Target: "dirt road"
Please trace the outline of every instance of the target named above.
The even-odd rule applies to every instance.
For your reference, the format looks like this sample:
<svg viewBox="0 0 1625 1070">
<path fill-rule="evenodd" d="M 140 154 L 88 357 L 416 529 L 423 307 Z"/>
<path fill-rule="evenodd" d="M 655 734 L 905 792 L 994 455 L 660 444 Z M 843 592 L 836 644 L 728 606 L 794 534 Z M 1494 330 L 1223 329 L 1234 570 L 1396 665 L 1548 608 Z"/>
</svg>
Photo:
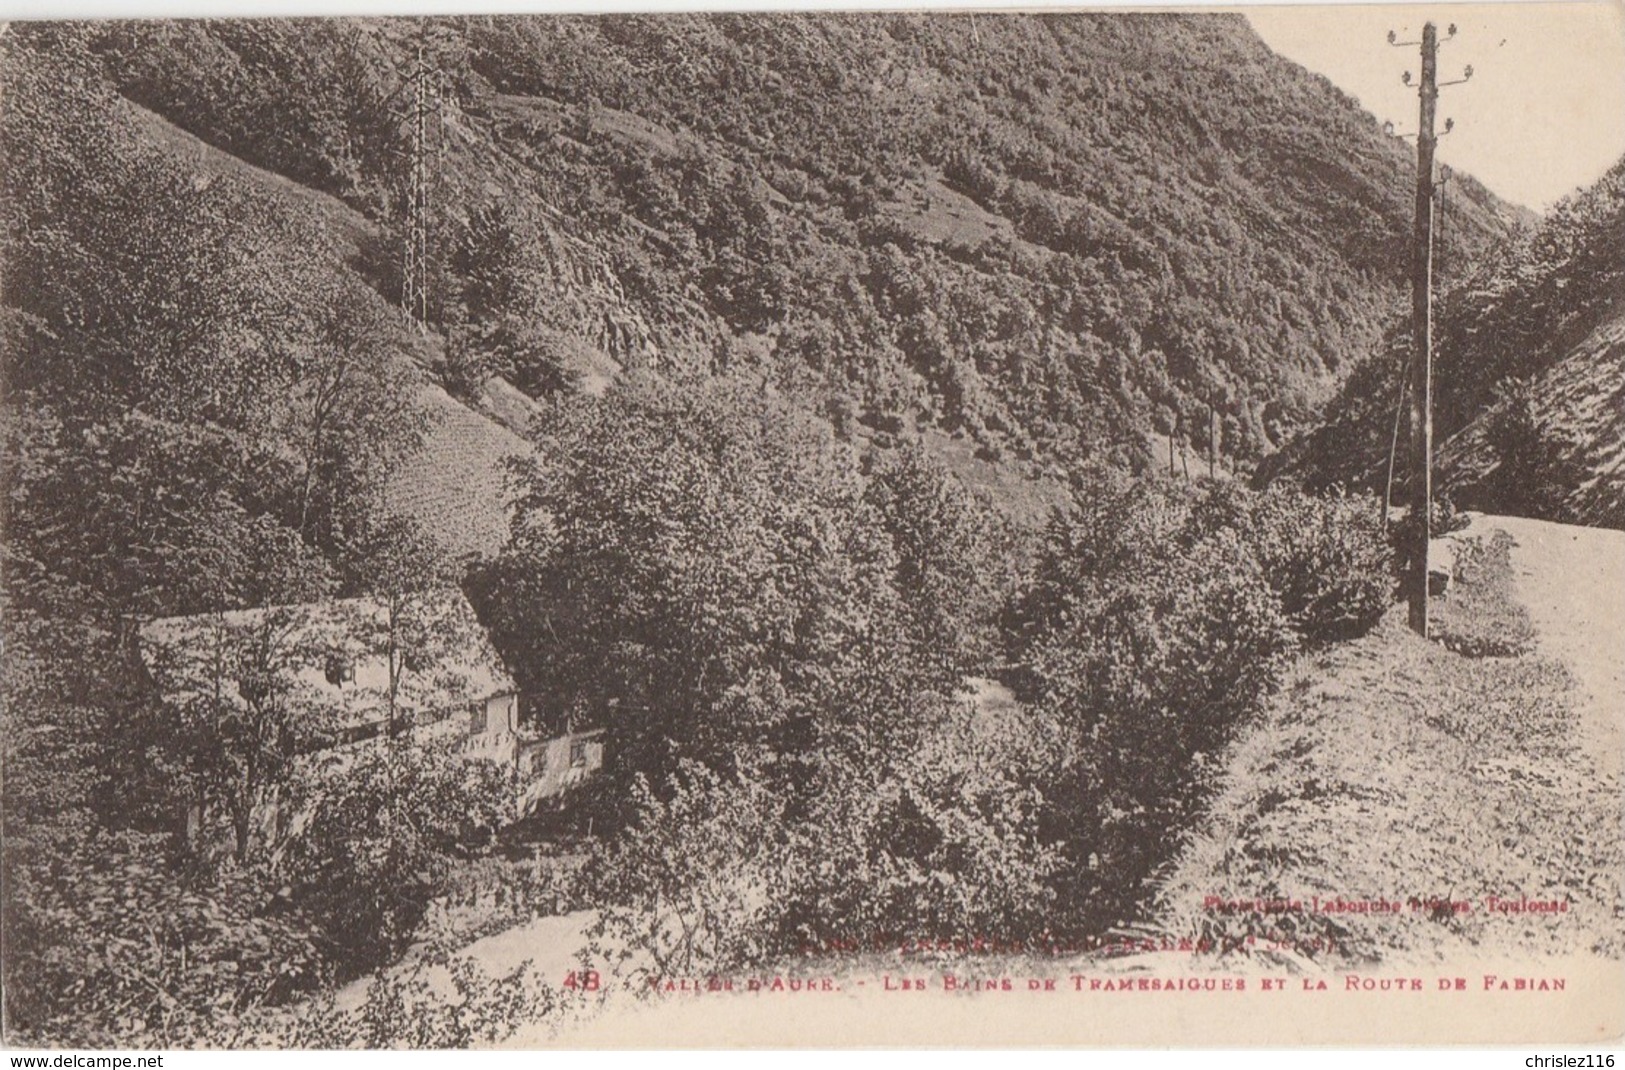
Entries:
<svg viewBox="0 0 1625 1070">
<path fill-rule="evenodd" d="M 1475 517 L 1467 535 L 1502 529 L 1517 541 L 1512 554 L 1518 593 L 1536 628 L 1538 651 L 1565 664 L 1584 694 L 1574 703 L 1580 717 L 1579 736 L 1589 754 L 1605 770 L 1619 770 L 1625 755 L 1625 532 L 1560 524 L 1522 518 L 1485 516 Z"/>
</svg>

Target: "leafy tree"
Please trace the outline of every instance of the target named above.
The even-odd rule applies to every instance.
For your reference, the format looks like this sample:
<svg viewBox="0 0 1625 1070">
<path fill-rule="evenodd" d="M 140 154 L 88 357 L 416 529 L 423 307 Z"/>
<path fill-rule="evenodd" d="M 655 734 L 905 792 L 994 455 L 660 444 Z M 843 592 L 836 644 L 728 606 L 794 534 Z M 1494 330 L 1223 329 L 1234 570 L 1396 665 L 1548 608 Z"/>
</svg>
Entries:
<svg viewBox="0 0 1625 1070">
<path fill-rule="evenodd" d="M 239 869 L 203 873 L 180 868 L 166 836 L 104 829 L 91 811 L 70 808 L 51 823 L 8 829 L 6 848 L 6 1006 L 8 1031 L 37 1042 L 103 1046 L 137 1043 L 174 1048 L 220 1041 L 244 1012 L 304 993 L 327 977 L 327 965 L 312 933 L 297 916 L 269 914 L 262 908 L 274 892 L 256 872 Z"/>
<path fill-rule="evenodd" d="M 443 892 L 453 859 L 476 851 L 511 813 L 512 773 L 491 763 L 465 760 L 445 738 L 417 740 L 412 728 L 463 715 L 465 708 L 444 709 L 445 697 L 466 690 L 470 675 L 489 667 L 469 663 L 468 653 L 484 646 L 482 628 L 452 585 L 452 565 L 408 523 L 370 522 L 345 549 L 344 583 L 363 598 L 330 608 L 331 621 L 355 659 L 383 662 L 384 676 L 374 692 L 356 691 L 351 699 L 383 712 L 378 738 L 314 752 L 294 770 L 286 806 L 298 816 L 279 855 L 276 872 L 292 885 L 292 900 L 308 913 L 344 969 L 357 972 L 388 962 L 411 941 L 430 899 Z M 314 635 L 312 652 L 331 648 L 333 640 Z"/>
<path fill-rule="evenodd" d="M 92 625 L 35 618 L 24 602 L 7 605 L 7 655 L 3 667 L 5 725 L 0 807 L 0 877 L 7 901 L 0 916 L 6 952 L 3 962 L 7 1033 L 33 1042 L 103 1046 L 133 1043 L 170 1047 L 218 1041 L 248 1009 L 287 1000 L 321 982 L 329 968 L 309 928 L 296 912 L 267 910 L 276 887 L 257 866 L 206 866 L 179 852 L 170 824 L 149 820 L 179 813 L 174 781 L 147 788 L 126 774 L 127 763 L 155 756 L 164 771 L 179 771 L 174 756 L 151 747 L 162 736 L 151 731 L 120 764 L 103 759 L 107 749 L 124 747 L 135 714 L 119 687 L 120 650 Z"/>
<path fill-rule="evenodd" d="M 383 659 L 387 671 L 383 691 L 374 697 L 385 707 L 391 731 L 403 725 L 406 708 L 425 709 L 434 697 L 461 681 L 448 675 L 427 673 L 432 666 L 462 662 L 462 655 L 483 645 L 480 623 L 471 616 L 464 600 L 455 594 L 456 566 L 411 522 L 397 518 L 371 519 L 343 549 L 343 584 L 347 592 L 363 598 L 345 618 L 346 627 L 364 655 Z"/>
<path fill-rule="evenodd" d="M 541 255 L 542 230 L 502 203 L 494 202 L 474 210 L 453 249 L 449 266 L 459 285 L 460 307 L 448 341 L 448 386 L 463 396 L 476 396 L 488 376 L 504 375 L 534 397 L 545 397 L 571 388 L 578 378 L 565 362 L 563 341 L 546 328 L 546 306 L 557 300 L 551 284 L 553 272 Z"/>
<path fill-rule="evenodd" d="M 526 476 L 512 548 L 502 563 L 504 606 L 525 607 L 505 624 L 528 680 L 569 707 L 596 715 L 615 703 L 609 729 L 624 768 L 663 776 L 674 750 L 727 769 L 740 748 L 763 747 L 792 721 L 813 716 L 868 628 L 885 620 L 864 607 L 865 601 L 887 597 L 887 549 L 853 520 L 862 512 L 856 467 L 824 433 L 779 402 L 749 398 L 741 389 L 683 392 L 651 386 L 629 386 L 560 411 L 550 425 L 541 460 Z"/>
<path fill-rule="evenodd" d="M 1566 502 L 1569 493 L 1584 479 L 1584 470 L 1577 460 L 1581 452 L 1579 444 L 1547 413 L 1543 412 L 1528 381 L 1514 378 L 1499 385 L 1487 416 L 1486 440 L 1497 467 L 1483 489 L 1483 506 L 1496 512 L 1558 520 L 1573 520 Z"/>
<path fill-rule="evenodd" d="M 1237 533 L 1250 551 L 1302 640 L 1312 646 L 1357 637 L 1374 626 L 1394 600 L 1396 567 L 1394 547 L 1406 545 L 1403 539 L 1386 530 L 1372 503 L 1337 492 L 1316 497 L 1281 485 L 1259 495 L 1232 484 L 1217 483 L 1207 486 L 1193 505 L 1186 538 L 1196 540 L 1227 529 Z M 1448 520 L 1436 509 L 1435 523 Z"/>
<path fill-rule="evenodd" d="M 280 458 L 268 451 L 246 447 L 231 435 L 132 413 L 87 423 L 65 422 L 47 409 L 23 421 L 17 446 L 25 460 L 10 474 L 10 542 L 15 566 L 49 585 L 54 597 L 69 600 L 55 611 L 93 613 L 104 625 L 128 627 L 132 614 L 167 616 L 302 599 L 328 583 L 328 567 L 270 512 L 280 486 L 291 482 Z"/>
<path fill-rule="evenodd" d="M 444 890 L 451 864 L 484 845 L 506 815 L 511 786 L 506 775 L 491 763 L 467 761 L 446 747 L 386 736 L 384 742 L 326 756 L 325 768 L 307 780 L 298 802 L 305 816 L 285 845 L 278 871 L 291 884 L 292 898 L 310 915 L 336 960 L 358 973 L 390 962 L 412 941 L 430 901 Z"/>
<path fill-rule="evenodd" d="M 521 667 L 525 684 L 605 721 L 611 765 L 604 785 L 617 831 L 597 871 L 607 931 L 668 963 L 694 968 L 739 965 L 850 931 L 943 932 L 1039 924 L 1055 859 L 1037 836 L 1041 800 L 1016 770 L 1034 768 L 1037 735 L 1012 724 L 999 733 L 956 699 L 986 623 L 992 568 L 975 575 L 992 538 L 973 501 L 916 452 L 878 458 L 869 477 L 827 430 L 746 382 L 698 388 L 630 384 L 558 407 L 524 480 L 513 546 L 482 580 L 501 644 L 531 659 Z"/>
<path fill-rule="evenodd" d="M 390 342 L 391 331 L 399 326 L 399 315 L 385 308 L 376 294 L 348 280 L 314 309 L 308 343 L 288 399 L 288 436 L 295 444 L 301 459 L 294 528 L 314 544 L 332 548 L 352 529 L 377 510 L 377 493 L 398 461 L 421 443 L 427 421 L 415 398 L 416 376 Z"/>
<path fill-rule="evenodd" d="M 147 636 L 154 678 L 166 709 L 157 715 L 165 733 L 159 744 L 166 773 L 176 778 L 176 795 L 193 803 L 200 821 L 218 806 L 229 819 L 236 862 L 245 863 L 254 844 L 255 818 L 286 795 L 298 754 L 324 744 L 337 726 L 301 682 L 298 672 L 331 651 L 331 640 L 317 634 L 309 611 L 292 605 L 252 615 L 217 613 L 173 624 L 172 630 Z M 261 837 L 260 848 L 272 847 L 273 843 Z"/>
<path fill-rule="evenodd" d="M 930 665 L 941 680 L 954 680 L 991 656 L 995 639 L 991 633 L 1008 573 L 1016 564 L 1021 542 L 1015 531 L 1000 529 L 992 511 L 935 464 L 918 446 L 910 446 L 875 458 L 864 494 L 896 554 L 897 567 L 892 580 L 907 613 L 912 657 L 919 665 Z"/>
<path fill-rule="evenodd" d="M 1048 831 L 1066 847 L 1069 906 L 1075 919 L 1092 924 L 1115 917 L 1134 903 L 1164 850 L 1167 835 L 1191 814 L 1205 786 L 1205 770 L 1244 714 L 1254 709 L 1278 685 L 1297 640 L 1269 581 L 1238 530 L 1222 523 L 1191 528 L 1189 501 L 1162 483 L 1098 475 L 1079 479 L 1071 508 L 1055 513 L 1030 587 L 1014 602 L 1008 622 L 1012 659 L 1020 668 L 1018 694 L 1037 705 L 1060 732 L 1059 762 L 1043 779 L 1054 802 Z"/>
<path fill-rule="evenodd" d="M 524 302 L 534 281 L 529 275 L 533 267 L 527 247 L 535 238 L 534 233 L 527 235 L 525 227 L 512 208 L 501 202 L 493 202 L 474 209 L 458 242 L 453 246 L 452 267 L 461 280 L 461 299 L 464 311 L 470 321 L 483 322 L 499 318 Z"/>
</svg>

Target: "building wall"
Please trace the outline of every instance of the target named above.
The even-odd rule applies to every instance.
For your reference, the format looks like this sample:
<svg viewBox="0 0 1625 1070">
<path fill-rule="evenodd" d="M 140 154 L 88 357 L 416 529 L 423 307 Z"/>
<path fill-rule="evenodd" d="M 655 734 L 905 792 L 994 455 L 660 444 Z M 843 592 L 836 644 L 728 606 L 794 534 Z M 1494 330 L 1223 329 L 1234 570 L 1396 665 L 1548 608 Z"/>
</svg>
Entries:
<svg viewBox="0 0 1625 1070">
<path fill-rule="evenodd" d="M 518 755 L 519 778 L 521 786 L 519 808 L 521 815 L 533 812 L 548 800 L 558 797 L 582 784 L 603 766 L 604 752 L 602 729 L 564 734 L 550 739 L 529 742 L 522 745 Z"/>
<path fill-rule="evenodd" d="M 485 758 L 508 766 L 514 763 L 519 743 L 518 729 L 519 699 L 517 694 L 509 692 L 496 694 L 470 705 L 464 714 L 446 719 L 465 735 L 460 749 L 466 758 Z"/>
<path fill-rule="evenodd" d="M 420 741 L 460 740 L 456 749 L 465 758 L 490 760 L 515 773 L 516 790 L 514 819 L 521 818 L 586 781 L 603 766 L 604 752 L 601 729 L 565 733 L 543 740 L 528 738 L 519 732 L 520 700 L 515 692 L 502 692 L 421 724 L 412 731 Z M 310 815 L 291 811 L 276 798 L 267 798 L 255 808 L 252 838 L 258 846 L 279 845 L 300 828 Z M 210 852 L 230 850 L 230 832 L 218 825 L 219 811 L 211 810 L 208 817 L 193 807 L 181 817 L 182 833 L 195 846 Z M 340 771 L 364 748 L 379 745 L 380 735 L 301 756 L 300 761 L 336 762 Z"/>
</svg>

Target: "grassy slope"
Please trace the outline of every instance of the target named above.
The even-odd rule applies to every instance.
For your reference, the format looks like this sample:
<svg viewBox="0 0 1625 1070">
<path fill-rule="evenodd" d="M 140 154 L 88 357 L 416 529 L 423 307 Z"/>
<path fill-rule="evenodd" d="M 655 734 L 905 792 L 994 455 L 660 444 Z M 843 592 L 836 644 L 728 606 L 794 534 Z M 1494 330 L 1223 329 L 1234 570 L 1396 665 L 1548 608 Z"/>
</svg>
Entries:
<svg viewBox="0 0 1625 1070">
<path fill-rule="evenodd" d="M 1516 601 L 1510 537 L 1492 534 L 1437 609 L 1438 642 L 1425 642 L 1408 630 L 1400 606 L 1371 634 L 1304 663 L 1295 683 L 1234 748 L 1208 824 L 1196 834 L 1162 889 L 1159 927 L 1173 933 L 1239 939 L 1279 936 L 1304 943 L 1293 952 L 1335 966 L 1432 960 L 1471 954 L 1551 955 L 1589 951 L 1616 955 L 1622 950 L 1618 749 L 1592 747 L 1580 697 L 1563 663 L 1531 648 L 1529 615 Z M 1397 915 L 1218 912 L 1203 909 L 1208 894 L 1229 898 L 1435 898 L 1471 902 L 1471 912 L 1409 908 Z M 1486 896 L 1567 901 L 1568 912 L 1554 916 L 1486 911 Z M 1487 629 L 1513 637 L 1511 656 L 1471 658 L 1448 647 L 1482 648 Z"/>
</svg>

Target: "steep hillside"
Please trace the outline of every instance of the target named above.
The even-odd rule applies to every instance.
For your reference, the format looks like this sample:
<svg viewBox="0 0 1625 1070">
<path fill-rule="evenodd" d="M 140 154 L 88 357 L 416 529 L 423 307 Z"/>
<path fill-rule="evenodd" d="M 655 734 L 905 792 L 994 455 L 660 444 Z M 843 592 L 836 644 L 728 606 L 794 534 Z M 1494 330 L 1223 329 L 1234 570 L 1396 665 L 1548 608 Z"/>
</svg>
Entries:
<svg viewBox="0 0 1625 1070">
<path fill-rule="evenodd" d="M 946 465 L 1020 519 L 1042 518 L 1061 470 L 1088 456 L 1131 467 L 1147 463 L 1147 441 L 1205 437 L 1207 402 L 1217 405 L 1228 465 L 1245 464 L 1302 424 L 1342 370 L 1372 350 L 1398 293 L 1394 255 L 1406 228 L 1408 153 L 1334 87 L 1269 53 L 1240 18 L 1155 16 L 946 17 L 859 15 L 33 24 L 12 34 L 6 55 L 11 246 L 6 290 L 11 386 L 92 420 L 113 402 L 246 437 L 300 464 L 302 415 L 275 403 L 319 386 L 325 365 L 310 296 L 366 311 L 370 346 L 392 370 L 367 403 L 380 420 L 422 397 L 364 492 L 425 527 L 452 554 L 491 550 L 505 535 L 501 502 L 471 504 L 470 494 L 500 493 L 500 459 L 548 397 L 645 369 L 670 380 L 744 373 L 822 415 L 843 435 L 883 445 L 917 437 Z M 420 333 L 387 306 L 399 300 L 409 76 L 420 48 L 438 71 L 445 101 L 434 142 L 429 330 Z M 1497 202 L 1468 181 L 1452 233 L 1461 260 L 1507 229 Z M 304 476 L 295 525 L 317 540 Z"/>
<path fill-rule="evenodd" d="M 522 436 L 537 406 L 498 376 L 489 380 L 475 397 L 459 401 L 423 374 L 437 355 L 404 321 L 393 319 L 384 322 L 383 343 L 410 383 L 408 401 L 420 425 L 423 440 L 403 456 L 384 484 L 382 503 L 388 513 L 410 520 L 451 557 L 489 556 L 507 539 L 509 521 L 505 475 L 507 457 L 527 455 L 532 449 Z M 353 263 L 379 254 L 380 231 L 376 224 L 332 196 L 244 162 L 176 128 L 166 120 L 137 106 L 128 106 L 128 118 L 144 137 L 167 148 L 171 155 L 192 162 L 198 181 L 241 179 L 269 198 L 288 198 L 308 209 L 311 228 L 340 238 L 340 262 Z"/>
<path fill-rule="evenodd" d="M 1439 469 L 1445 485 L 1462 505 L 1481 509 L 1522 502 L 1527 515 L 1560 517 L 1612 528 L 1625 528 L 1625 313 L 1616 312 L 1551 366 L 1537 373 L 1519 393 L 1508 393 L 1445 444 L 1439 454 Z M 1534 432 L 1534 452 L 1521 475 L 1509 473 L 1502 443 L 1506 441 L 1508 418 L 1515 407 L 1524 409 L 1515 416 Z M 1540 482 L 1528 487 L 1507 486 L 1510 477 Z"/>
<path fill-rule="evenodd" d="M 1441 487 L 1461 505 L 1502 513 L 1625 527 L 1625 399 L 1621 396 L 1625 355 L 1625 168 L 1624 159 L 1595 185 L 1557 205 L 1536 227 L 1508 242 L 1440 295 L 1436 311 L 1435 426 Z M 1262 470 L 1321 486 L 1337 483 L 1377 487 L 1385 469 L 1409 342 L 1397 325 L 1386 349 L 1357 368 L 1326 408 L 1327 420 L 1266 462 Z"/>
<path fill-rule="evenodd" d="M 527 355 L 495 362 L 524 386 L 548 388 L 537 364 L 655 366 L 676 377 L 752 361 L 854 433 L 890 435 L 919 424 L 964 438 L 991 459 L 1031 462 L 1086 453 L 1134 464 L 1148 431 L 1174 432 L 1211 398 L 1222 408 L 1230 452 L 1255 457 L 1303 423 L 1341 370 L 1376 344 L 1396 285 L 1408 200 L 1408 151 L 1330 84 L 1271 54 L 1237 16 L 851 16 L 565 18 L 113 24 L 92 29 L 90 46 L 121 93 L 230 153 L 347 201 L 392 234 L 399 228 L 404 80 L 420 43 L 447 80 L 449 104 L 436 194 L 443 262 L 434 304 L 438 330 L 454 333 L 471 322 L 456 246 L 493 204 L 502 230 L 517 236 L 524 293 L 505 306 L 541 331 Z M 1468 256 L 1505 230 L 1495 200 L 1468 181 L 1454 238 Z M 392 257 L 360 265 L 386 297 L 400 286 Z"/>
</svg>

